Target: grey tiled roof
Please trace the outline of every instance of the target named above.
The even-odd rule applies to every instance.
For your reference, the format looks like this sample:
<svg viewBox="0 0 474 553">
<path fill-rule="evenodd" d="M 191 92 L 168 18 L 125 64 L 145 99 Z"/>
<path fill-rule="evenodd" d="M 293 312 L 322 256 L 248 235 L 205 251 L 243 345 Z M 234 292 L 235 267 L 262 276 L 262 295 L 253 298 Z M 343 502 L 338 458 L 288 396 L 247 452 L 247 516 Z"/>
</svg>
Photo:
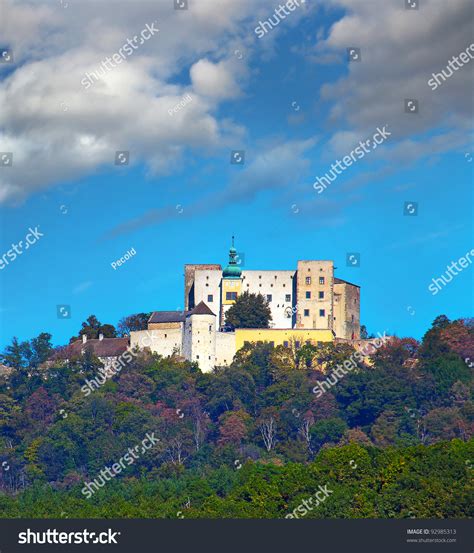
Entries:
<svg viewBox="0 0 474 553">
<path fill-rule="evenodd" d="M 159 323 L 180 322 L 184 322 L 188 312 L 184 311 L 157 311 L 153 313 L 147 323 Z"/>
</svg>

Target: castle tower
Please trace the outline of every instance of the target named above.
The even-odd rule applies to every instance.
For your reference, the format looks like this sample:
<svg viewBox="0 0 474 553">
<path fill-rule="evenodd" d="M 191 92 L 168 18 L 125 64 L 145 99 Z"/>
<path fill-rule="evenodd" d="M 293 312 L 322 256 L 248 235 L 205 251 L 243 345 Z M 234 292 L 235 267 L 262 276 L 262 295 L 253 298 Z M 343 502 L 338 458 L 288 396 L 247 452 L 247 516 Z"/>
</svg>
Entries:
<svg viewBox="0 0 474 553">
<path fill-rule="evenodd" d="M 222 273 L 221 294 L 220 327 L 224 325 L 226 311 L 234 304 L 237 297 L 242 291 L 242 271 L 237 262 L 237 252 L 234 246 L 234 236 L 232 236 L 232 245 L 229 251 L 229 261 L 227 267 L 225 267 Z"/>
<path fill-rule="evenodd" d="M 333 311 L 334 299 L 334 265 L 332 261 L 327 261 L 299 260 L 297 274 L 297 307 L 298 307 L 295 327 L 301 329 L 326 329 L 333 330 L 334 324 L 334 315 Z"/>
<path fill-rule="evenodd" d="M 216 316 L 205 303 L 201 301 L 186 317 L 183 336 L 183 354 L 186 359 L 198 363 L 202 372 L 208 372 L 212 370 L 216 363 Z"/>
</svg>

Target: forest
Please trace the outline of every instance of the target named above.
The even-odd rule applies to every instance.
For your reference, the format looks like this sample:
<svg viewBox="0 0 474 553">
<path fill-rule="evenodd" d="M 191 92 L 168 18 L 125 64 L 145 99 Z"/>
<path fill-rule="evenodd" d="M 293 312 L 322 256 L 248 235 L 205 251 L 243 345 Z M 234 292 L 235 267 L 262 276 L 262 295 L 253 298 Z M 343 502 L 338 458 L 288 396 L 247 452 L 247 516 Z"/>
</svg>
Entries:
<svg viewBox="0 0 474 553">
<path fill-rule="evenodd" d="M 472 374 L 474 355 L 474 320 L 452 320 L 440 315 L 419 342 L 412 338 L 394 338 L 322 394 L 314 394 L 315 386 L 354 354 L 352 346 L 343 343 L 273 347 L 268 343 L 248 344 L 237 353 L 231 365 L 202 374 L 197 365 L 176 356 L 163 358 L 145 351 L 135 354 L 124 368 L 86 396 L 81 389 L 85 382 L 101 373 L 102 363 L 88 352 L 74 360 L 52 361 L 51 335 L 44 333 L 22 344 L 14 340 L 0 358 L 7 369 L 0 376 L 0 517 L 67 518 L 286 518 L 322 486 L 332 491 L 317 507 L 295 511 L 309 518 L 463 518 L 472 516 L 472 472 L 474 465 Z"/>
</svg>

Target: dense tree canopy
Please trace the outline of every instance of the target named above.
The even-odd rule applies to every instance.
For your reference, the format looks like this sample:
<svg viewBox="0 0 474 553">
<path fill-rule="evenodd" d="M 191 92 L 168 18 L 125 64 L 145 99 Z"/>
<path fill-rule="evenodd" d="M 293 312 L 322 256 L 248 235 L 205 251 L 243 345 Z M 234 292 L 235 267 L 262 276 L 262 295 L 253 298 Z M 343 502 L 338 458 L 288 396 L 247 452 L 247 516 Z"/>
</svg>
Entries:
<svg viewBox="0 0 474 553">
<path fill-rule="evenodd" d="M 225 320 L 227 324 L 235 328 L 268 328 L 272 319 L 270 307 L 262 294 L 253 294 L 246 291 L 238 296 L 235 302 L 226 313 Z"/>
<path fill-rule="evenodd" d="M 116 330 L 114 326 L 110 324 L 103 324 L 99 321 L 95 315 L 90 315 L 84 323 L 83 321 L 81 328 L 79 332 L 79 336 L 75 336 L 70 339 L 70 343 L 80 338 L 84 335 L 89 339 L 98 339 L 100 334 L 107 338 L 112 338 L 117 336 Z"/>
<path fill-rule="evenodd" d="M 130 335 L 130 332 L 137 331 L 146 330 L 148 321 L 152 313 L 138 313 L 122 318 L 119 322 L 117 328 L 117 334 L 122 337 L 125 336 Z"/>
<path fill-rule="evenodd" d="M 349 344 L 295 345 L 272 347 L 269 343 L 247 344 L 236 355 L 231 365 L 203 375 L 197 365 L 173 356 L 164 358 L 144 352 L 87 397 L 81 390 L 85 380 L 100 376 L 102 365 L 90 352 L 68 362 L 40 363 L 51 347 L 48 333 L 23 344 L 15 339 L 1 357 L 13 370 L 0 376 L 0 460 L 10 468 L 0 471 L 0 517 L 57 517 L 66 511 L 69 517 L 173 517 L 185 508 L 187 517 L 283 517 L 320 484 L 334 485 L 334 494 L 312 517 L 472 517 L 469 482 L 474 450 L 472 435 L 472 379 L 466 358 L 474 359 L 471 321 L 437 321 L 420 343 L 410 338 L 394 339 L 373 354 L 368 365 L 362 362 L 318 396 L 313 389 L 355 352 Z M 153 432 L 159 441 L 89 499 L 80 491 L 105 468 L 119 462 L 128 451 Z"/>
</svg>

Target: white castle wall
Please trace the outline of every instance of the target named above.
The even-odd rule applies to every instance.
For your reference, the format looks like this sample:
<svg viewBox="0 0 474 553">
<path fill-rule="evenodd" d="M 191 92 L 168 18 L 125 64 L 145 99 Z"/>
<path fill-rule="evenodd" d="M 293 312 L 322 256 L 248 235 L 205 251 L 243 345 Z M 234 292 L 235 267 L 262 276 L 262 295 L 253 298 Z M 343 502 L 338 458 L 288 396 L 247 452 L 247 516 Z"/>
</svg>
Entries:
<svg viewBox="0 0 474 553">
<path fill-rule="evenodd" d="M 130 334 L 130 345 L 132 349 L 137 346 L 139 349 L 150 348 L 151 351 L 165 357 L 171 356 L 176 349 L 181 356 L 182 352 L 182 333 L 183 324 L 179 328 L 159 329 L 136 331 L 132 331 Z"/>
<path fill-rule="evenodd" d="M 216 366 L 216 317 L 213 315 L 199 315 L 201 314 L 187 317 L 184 330 L 183 353 L 186 359 L 198 363 L 202 372 L 209 372 Z"/>
<path fill-rule="evenodd" d="M 296 304 L 296 299 L 294 295 L 293 282 L 296 272 L 291 270 L 273 271 L 261 271 L 247 270 L 242 272 L 242 291 L 248 291 L 255 294 L 259 293 L 265 296 L 270 295 L 273 297 L 269 303 L 272 315 L 272 320 L 271 327 L 278 328 L 292 328 L 292 317 L 288 317 L 285 311 L 289 312 Z M 290 300 L 285 299 L 288 294 L 290 296 Z"/>
<path fill-rule="evenodd" d="M 217 366 L 226 366 L 230 365 L 236 352 L 236 345 L 235 332 L 216 332 L 216 345 L 215 362 Z"/>
<path fill-rule="evenodd" d="M 194 287 L 195 306 L 197 305 L 202 301 L 212 310 L 217 317 L 219 317 L 220 309 L 220 285 L 222 277 L 222 272 L 214 270 L 196 270 L 195 274 Z M 208 295 L 213 295 L 213 301 L 209 301 Z"/>
</svg>

